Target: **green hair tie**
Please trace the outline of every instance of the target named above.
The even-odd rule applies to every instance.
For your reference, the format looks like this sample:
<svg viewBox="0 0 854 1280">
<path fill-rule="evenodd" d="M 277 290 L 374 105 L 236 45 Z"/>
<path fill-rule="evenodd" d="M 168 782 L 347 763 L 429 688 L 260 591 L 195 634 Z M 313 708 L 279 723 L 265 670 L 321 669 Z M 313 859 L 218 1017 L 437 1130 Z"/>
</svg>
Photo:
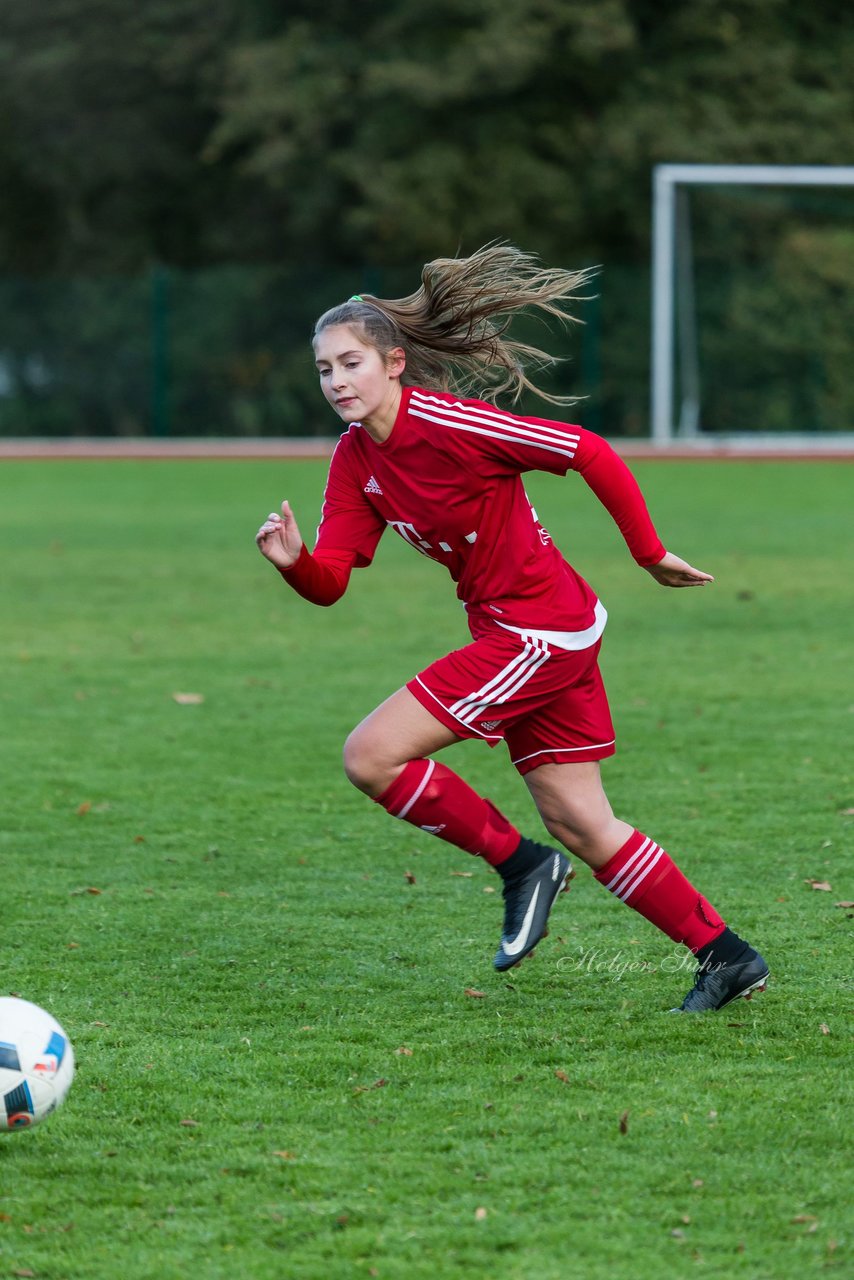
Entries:
<svg viewBox="0 0 854 1280">
<path fill-rule="evenodd" d="M 361 295 L 352 295 L 349 301 L 356 301 L 363 302 L 364 300 Z"/>
</svg>

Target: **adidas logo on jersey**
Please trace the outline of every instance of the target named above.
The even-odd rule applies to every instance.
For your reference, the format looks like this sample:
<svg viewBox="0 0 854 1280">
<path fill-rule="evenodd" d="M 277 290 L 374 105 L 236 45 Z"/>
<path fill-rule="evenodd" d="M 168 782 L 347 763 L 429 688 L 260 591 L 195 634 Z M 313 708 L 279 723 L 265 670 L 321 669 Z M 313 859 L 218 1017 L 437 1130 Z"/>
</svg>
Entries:
<svg viewBox="0 0 854 1280">
<path fill-rule="evenodd" d="M 365 493 L 383 496 L 383 491 L 380 486 L 375 477 L 372 474 L 364 488 Z"/>
</svg>

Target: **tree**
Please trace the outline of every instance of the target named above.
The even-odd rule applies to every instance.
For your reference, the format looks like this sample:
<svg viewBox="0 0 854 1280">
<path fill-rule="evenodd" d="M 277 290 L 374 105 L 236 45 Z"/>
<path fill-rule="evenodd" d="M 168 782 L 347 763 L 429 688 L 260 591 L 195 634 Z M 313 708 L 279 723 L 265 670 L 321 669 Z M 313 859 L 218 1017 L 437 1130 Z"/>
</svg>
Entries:
<svg viewBox="0 0 854 1280">
<path fill-rule="evenodd" d="M 644 0 L 399 0 L 393 5 L 359 5 L 359 40 L 354 39 L 352 5 L 296 6 L 274 37 L 238 45 L 228 59 L 226 90 L 207 154 L 232 159 L 236 169 L 262 181 L 279 210 L 291 245 L 338 258 L 395 263 L 506 235 L 560 262 L 615 254 L 632 258 L 647 252 L 650 168 L 658 160 L 831 162 L 850 152 L 852 90 L 840 49 L 854 50 L 854 35 L 843 13 L 829 7 L 823 20 L 776 0 L 693 0 L 691 4 Z"/>
<path fill-rule="evenodd" d="M 650 168 L 657 160 L 835 162 L 851 154 L 854 32 L 843 8 L 817 0 L 806 9 L 778 0 L 428 0 L 288 0 L 55 0 L 0 0 L 0 247 L 7 269 L 129 268 L 157 259 L 185 267 L 226 260 L 318 260 L 393 266 L 505 236 L 562 263 L 647 256 Z"/>
<path fill-rule="evenodd" d="M 40 0 L 30 5 L 0 0 L 0 172 L 6 179 L 0 215 L 0 245 L 6 270 L 127 269 L 156 258 L 191 263 L 216 253 L 220 205 L 228 206 L 231 176 L 199 163 L 199 152 L 216 119 L 215 96 L 235 19 L 231 0 L 152 0 L 144 6 L 125 0 Z"/>
<path fill-rule="evenodd" d="M 45 368 L 66 391 L 109 350 L 134 348 L 133 374 L 99 397 L 97 411 L 69 391 L 62 430 L 144 421 L 148 291 L 121 282 L 158 264 L 173 270 L 174 369 L 188 371 L 179 395 L 183 430 L 207 430 L 216 405 L 237 429 L 277 430 L 285 406 L 297 422 L 314 393 L 302 376 L 304 336 L 312 316 L 351 289 L 411 290 L 419 262 L 507 238 L 561 266 L 605 263 L 600 300 L 588 313 L 587 348 L 573 367 L 602 392 L 589 404 L 603 430 L 643 431 L 646 403 L 650 173 L 656 161 L 838 163 L 852 152 L 854 30 L 843 5 L 815 0 L 805 7 L 774 0 L 323 0 L 29 0 L 0 0 L 0 276 L 118 276 L 114 287 L 29 290 L 7 280 L 13 305 L 0 332 L 0 373 L 28 392 L 32 423 L 47 423 Z M 845 281 L 844 252 L 832 226 L 799 241 L 796 220 L 755 210 L 718 237 L 716 253 L 799 262 L 791 277 L 816 312 Z M 759 275 L 720 298 L 722 313 L 737 307 L 746 344 L 749 318 L 776 315 L 780 359 L 790 364 L 802 338 L 792 293 L 785 318 Z M 828 305 L 827 349 L 837 363 L 819 374 L 826 413 L 846 411 L 848 333 L 841 309 Z M 64 341 L 76 304 L 94 309 L 71 343 Z M 17 410 L 7 395 L 2 411 L 13 424 Z M 728 347 L 715 343 L 716 356 L 726 365 Z M 732 416 L 749 414 L 740 398 Z"/>
</svg>

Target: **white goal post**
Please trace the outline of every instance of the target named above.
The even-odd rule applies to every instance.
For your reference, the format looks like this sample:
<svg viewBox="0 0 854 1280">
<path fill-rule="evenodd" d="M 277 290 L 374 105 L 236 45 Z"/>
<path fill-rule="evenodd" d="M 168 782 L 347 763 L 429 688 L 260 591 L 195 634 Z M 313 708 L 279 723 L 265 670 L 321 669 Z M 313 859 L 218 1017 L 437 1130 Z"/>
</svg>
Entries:
<svg viewBox="0 0 854 1280">
<path fill-rule="evenodd" d="M 679 188 L 694 185 L 733 185 L 837 187 L 854 187 L 854 166 L 683 164 L 660 164 L 653 169 L 651 401 L 651 436 L 654 444 L 665 447 L 679 437 L 686 440 L 696 436 L 699 418 L 699 389 L 690 266 L 689 260 L 681 273 L 678 268 L 679 254 L 690 254 L 686 209 L 680 218 Z M 681 364 L 679 415 L 674 425 L 674 408 L 677 314 L 679 309 Z M 681 278 L 684 296 L 682 308 L 677 308 L 677 282 Z"/>
</svg>

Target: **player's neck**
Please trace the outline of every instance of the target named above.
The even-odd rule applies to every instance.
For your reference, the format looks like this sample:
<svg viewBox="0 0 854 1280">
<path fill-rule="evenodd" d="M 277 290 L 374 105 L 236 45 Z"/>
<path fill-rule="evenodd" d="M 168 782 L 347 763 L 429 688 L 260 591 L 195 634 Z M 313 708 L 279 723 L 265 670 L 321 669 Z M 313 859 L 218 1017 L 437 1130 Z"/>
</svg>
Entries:
<svg viewBox="0 0 854 1280">
<path fill-rule="evenodd" d="M 392 434 L 401 404 L 402 392 L 400 381 L 396 379 L 389 385 L 389 393 L 380 405 L 370 414 L 361 419 L 361 425 L 376 443 L 384 443 Z"/>
</svg>

